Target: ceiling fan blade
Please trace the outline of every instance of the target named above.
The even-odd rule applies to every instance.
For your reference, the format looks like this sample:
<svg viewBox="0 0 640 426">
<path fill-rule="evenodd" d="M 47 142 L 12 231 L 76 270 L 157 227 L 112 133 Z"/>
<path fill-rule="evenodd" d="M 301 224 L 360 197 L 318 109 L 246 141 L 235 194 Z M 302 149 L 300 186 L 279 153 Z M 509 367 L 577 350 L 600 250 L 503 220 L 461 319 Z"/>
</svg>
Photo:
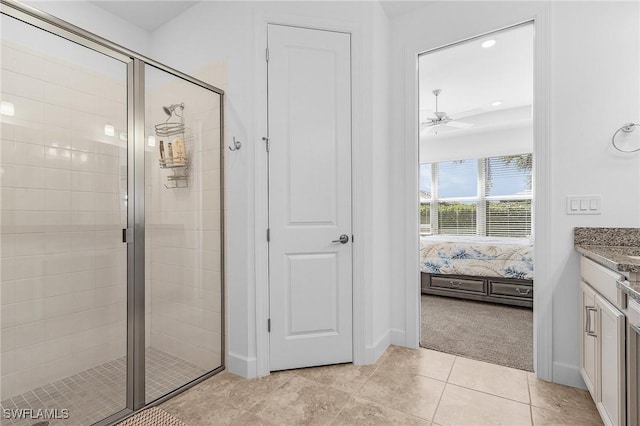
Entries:
<svg viewBox="0 0 640 426">
<path fill-rule="evenodd" d="M 446 125 L 451 127 L 458 128 L 462 129 L 467 128 L 474 126 L 475 125 L 471 123 L 467 123 L 453 120 L 448 122 L 447 121 Z"/>
<path fill-rule="evenodd" d="M 431 133 L 436 126 L 432 124 L 433 125 L 428 125 L 422 126 L 422 128 L 420 130 L 420 138 L 425 137 Z"/>
</svg>

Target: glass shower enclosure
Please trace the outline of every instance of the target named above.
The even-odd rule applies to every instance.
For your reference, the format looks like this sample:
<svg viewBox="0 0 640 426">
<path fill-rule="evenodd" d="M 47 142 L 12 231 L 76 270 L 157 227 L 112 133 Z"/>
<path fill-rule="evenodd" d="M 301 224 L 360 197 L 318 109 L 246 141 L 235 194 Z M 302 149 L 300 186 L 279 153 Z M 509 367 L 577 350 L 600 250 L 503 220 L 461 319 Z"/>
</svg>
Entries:
<svg viewBox="0 0 640 426">
<path fill-rule="evenodd" d="M 0 397 L 2 424 L 29 425 L 42 421 L 64 425 L 109 424 L 149 404 L 157 403 L 224 368 L 223 259 L 223 174 L 222 155 L 223 91 L 38 11 L 9 1 L 1 2 L 0 66 L 1 70 L 0 141 Z"/>
</svg>

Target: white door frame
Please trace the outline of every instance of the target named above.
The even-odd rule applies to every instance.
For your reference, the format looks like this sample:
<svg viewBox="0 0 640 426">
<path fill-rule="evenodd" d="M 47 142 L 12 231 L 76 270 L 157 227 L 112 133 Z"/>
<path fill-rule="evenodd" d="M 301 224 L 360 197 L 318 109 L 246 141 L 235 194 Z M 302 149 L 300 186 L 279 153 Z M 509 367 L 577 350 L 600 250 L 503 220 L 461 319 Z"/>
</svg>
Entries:
<svg viewBox="0 0 640 426">
<path fill-rule="evenodd" d="M 549 381 L 553 380 L 552 361 L 552 285 L 549 254 L 551 250 L 550 219 L 550 142 L 549 119 L 549 12 L 547 7 L 540 12 L 517 21 L 506 22 L 500 27 L 487 29 L 484 34 L 533 20 L 535 32 L 534 57 L 534 108 L 533 112 L 534 152 L 534 197 L 535 257 L 534 280 L 535 284 L 533 320 L 534 334 L 534 370 L 539 378 Z M 406 292 L 405 309 L 407 330 L 407 347 L 418 347 L 420 339 L 420 269 L 418 228 L 419 230 L 419 191 L 418 120 L 418 55 L 428 51 L 465 40 L 451 40 L 448 44 L 435 46 L 427 42 L 408 47 L 405 51 L 405 92 L 406 96 L 405 113 L 404 197 L 405 237 L 405 274 Z"/>
<path fill-rule="evenodd" d="M 329 31 L 351 33 L 352 157 L 352 232 L 356 239 L 352 246 L 353 256 L 353 364 L 361 364 L 365 363 L 365 330 L 364 287 L 363 272 L 366 265 L 362 245 L 357 243 L 359 235 L 364 235 L 363 211 L 364 177 L 371 174 L 371 166 L 361 162 L 362 141 L 360 137 L 362 126 L 362 113 L 364 105 L 361 74 L 362 66 L 362 29 L 360 24 L 346 21 L 341 22 L 331 19 L 321 19 L 303 16 L 257 11 L 254 18 L 255 37 L 254 42 L 255 50 L 254 65 L 256 70 L 254 83 L 256 95 L 255 115 L 256 139 L 254 146 L 255 152 L 255 227 L 254 240 L 255 260 L 255 288 L 256 360 L 256 372 L 258 377 L 270 374 L 269 351 L 269 334 L 267 330 L 267 320 L 269 316 L 269 248 L 266 239 L 266 230 L 268 226 L 268 181 L 267 155 L 262 137 L 267 135 L 268 124 L 267 117 L 267 70 L 266 53 L 268 24 L 284 25 Z"/>
</svg>

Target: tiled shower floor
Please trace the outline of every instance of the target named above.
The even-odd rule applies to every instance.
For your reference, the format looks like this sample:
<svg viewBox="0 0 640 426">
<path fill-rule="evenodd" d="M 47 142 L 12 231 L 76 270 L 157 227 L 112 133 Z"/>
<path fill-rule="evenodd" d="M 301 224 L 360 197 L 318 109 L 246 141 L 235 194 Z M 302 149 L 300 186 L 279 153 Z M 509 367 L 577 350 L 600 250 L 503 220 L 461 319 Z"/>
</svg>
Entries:
<svg viewBox="0 0 640 426">
<path fill-rule="evenodd" d="M 35 415 L 37 409 L 67 409 L 70 417 L 64 420 L 49 420 L 49 426 L 62 425 L 66 426 L 77 425 L 89 425 L 125 408 L 126 370 L 126 358 L 122 357 L 72 376 L 32 390 L 21 395 L 0 402 L 0 425 L 30 426 L 42 420 L 23 419 L 17 420 L 4 418 L 5 409 L 32 409 Z M 206 371 L 188 362 L 154 348 L 146 348 L 146 400 L 151 401 L 206 373 Z"/>
</svg>

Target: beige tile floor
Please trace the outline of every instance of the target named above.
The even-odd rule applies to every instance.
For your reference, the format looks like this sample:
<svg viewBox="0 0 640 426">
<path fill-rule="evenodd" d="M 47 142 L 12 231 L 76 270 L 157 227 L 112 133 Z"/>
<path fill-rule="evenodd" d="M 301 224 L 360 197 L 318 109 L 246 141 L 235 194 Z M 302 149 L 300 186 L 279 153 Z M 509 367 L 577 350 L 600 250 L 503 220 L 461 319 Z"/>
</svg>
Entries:
<svg viewBox="0 0 640 426">
<path fill-rule="evenodd" d="M 325 425 L 505 425 L 602 425 L 594 404 L 587 392 L 538 380 L 531 373 L 424 349 L 415 350 L 391 346 L 375 365 L 359 366 L 348 364 L 278 372 L 259 379 L 247 380 L 226 372 L 213 377 L 165 403 L 161 407 L 190 426 L 211 425 L 293 425 L 302 424 Z"/>
</svg>

